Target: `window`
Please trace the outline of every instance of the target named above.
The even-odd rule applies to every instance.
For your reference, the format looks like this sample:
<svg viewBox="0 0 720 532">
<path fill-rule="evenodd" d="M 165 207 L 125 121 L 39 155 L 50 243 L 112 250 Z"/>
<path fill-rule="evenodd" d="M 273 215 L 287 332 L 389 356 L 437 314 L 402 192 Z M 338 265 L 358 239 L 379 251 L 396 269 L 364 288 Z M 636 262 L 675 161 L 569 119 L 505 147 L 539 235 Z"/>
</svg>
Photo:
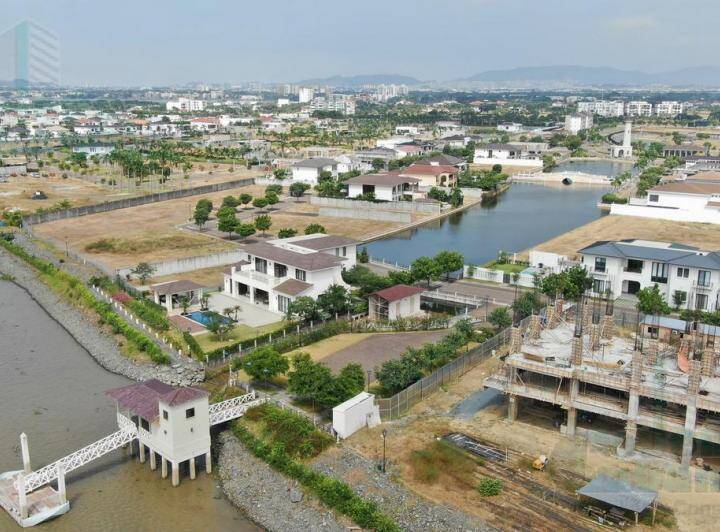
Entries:
<svg viewBox="0 0 720 532">
<path fill-rule="evenodd" d="M 195 409 L 193 408 L 188 408 L 185 413 L 186 415 L 186 419 L 193 418 L 195 415 Z"/>
<path fill-rule="evenodd" d="M 673 294 L 673 299 L 672 303 L 677 307 L 683 306 L 687 301 L 687 292 L 685 291 L 675 290 Z"/>
<path fill-rule="evenodd" d="M 275 263 L 274 266 L 274 276 L 277 278 L 282 278 L 287 276 L 287 266 L 283 265 L 284 264 Z"/>
<path fill-rule="evenodd" d="M 651 338 L 654 339 L 658 339 L 659 335 L 659 328 L 657 327 L 649 326 L 647 331 Z"/>
<path fill-rule="evenodd" d="M 348 247 L 344 246 L 342 248 L 342 256 L 345 257 L 347 256 L 347 248 Z"/>
<path fill-rule="evenodd" d="M 140 418 L 140 425 L 144 430 L 148 431 L 150 430 L 150 426 L 148 421 L 146 419 L 142 418 Z"/>
<path fill-rule="evenodd" d="M 295 278 L 298 280 L 302 281 L 306 281 L 306 270 L 296 269 L 295 272 Z"/>
<path fill-rule="evenodd" d="M 643 260 L 629 259 L 625 268 L 625 272 L 637 273 L 641 273 L 643 268 Z"/>
<path fill-rule="evenodd" d="M 707 306 L 708 297 L 707 294 L 697 294 L 696 297 L 696 304 L 695 306 L 696 310 L 705 310 Z"/>
<path fill-rule="evenodd" d="M 710 286 L 711 274 L 711 272 L 706 270 L 699 270 L 698 273 L 698 278 L 697 283 L 699 286 L 708 287 Z"/>
<path fill-rule="evenodd" d="M 677 277 L 680 278 L 689 278 L 689 268 L 678 267 L 677 270 Z"/>
<path fill-rule="evenodd" d="M 593 291 L 598 294 L 606 292 L 605 291 L 605 286 L 606 282 L 603 280 L 594 279 L 596 280 L 593 280 Z"/>
<path fill-rule="evenodd" d="M 290 298 L 287 297 L 282 295 L 278 295 L 277 298 L 278 306 L 278 310 L 285 313 L 287 312 L 290 301 Z"/>
<path fill-rule="evenodd" d="M 658 196 L 657 194 L 653 194 L 649 195 L 649 201 L 652 202 L 658 202 L 659 197 Z"/>
<path fill-rule="evenodd" d="M 606 270 L 606 258 L 602 257 L 596 257 L 595 260 L 595 265 L 594 270 L 598 272 L 605 272 Z"/>
<path fill-rule="evenodd" d="M 652 262 L 651 281 L 657 283 L 667 283 L 668 277 L 668 264 L 664 263 Z"/>
<path fill-rule="evenodd" d="M 167 411 L 163 410 L 163 418 L 164 420 L 168 420 L 169 416 Z"/>
<path fill-rule="evenodd" d="M 259 258 L 255 258 L 255 270 L 261 273 L 267 273 L 267 261 L 264 259 Z"/>
</svg>

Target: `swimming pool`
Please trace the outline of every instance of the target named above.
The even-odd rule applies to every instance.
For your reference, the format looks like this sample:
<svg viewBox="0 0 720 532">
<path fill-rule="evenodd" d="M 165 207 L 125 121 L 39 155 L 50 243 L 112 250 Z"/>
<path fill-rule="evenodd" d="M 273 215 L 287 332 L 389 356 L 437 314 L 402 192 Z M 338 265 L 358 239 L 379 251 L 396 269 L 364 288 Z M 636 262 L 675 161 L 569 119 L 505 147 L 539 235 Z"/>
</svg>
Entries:
<svg viewBox="0 0 720 532">
<path fill-rule="evenodd" d="M 233 323 L 234 320 L 222 315 L 212 311 L 194 311 L 186 315 L 187 318 L 192 320 L 206 327 L 213 321 L 218 321 L 225 324 L 229 323 Z"/>
</svg>

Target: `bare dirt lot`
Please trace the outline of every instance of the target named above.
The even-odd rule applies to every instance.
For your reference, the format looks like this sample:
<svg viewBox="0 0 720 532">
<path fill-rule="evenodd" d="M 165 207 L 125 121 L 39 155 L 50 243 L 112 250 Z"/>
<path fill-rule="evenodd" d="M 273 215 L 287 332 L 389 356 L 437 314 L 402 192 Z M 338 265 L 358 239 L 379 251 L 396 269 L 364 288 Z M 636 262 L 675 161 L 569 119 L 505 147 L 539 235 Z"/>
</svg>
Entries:
<svg viewBox="0 0 720 532">
<path fill-rule="evenodd" d="M 576 256 L 578 250 L 599 240 L 639 239 L 670 242 L 675 242 L 698 247 L 704 250 L 715 250 L 720 249 L 720 226 L 712 224 L 706 224 L 670 221 L 627 216 L 608 215 L 533 247 L 535 249 L 561 254 L 572 258 Z M 527 258 L 528 250 L 522 253 L 523 258 Z"/>
</svg>

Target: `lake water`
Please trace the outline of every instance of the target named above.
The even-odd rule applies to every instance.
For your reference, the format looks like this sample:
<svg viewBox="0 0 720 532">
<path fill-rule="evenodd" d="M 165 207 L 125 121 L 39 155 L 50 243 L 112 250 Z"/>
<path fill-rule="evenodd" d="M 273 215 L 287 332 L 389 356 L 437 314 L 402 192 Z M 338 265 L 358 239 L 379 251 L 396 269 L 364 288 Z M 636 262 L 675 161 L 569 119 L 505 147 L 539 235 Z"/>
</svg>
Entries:
<svg viewBox="0 0 720 532">
<path fill-rule="evenodd" d="M 633 164 L 629 162 L 618 161 L 614 160 L 572 160 L 560 163 L 553 170 L 553 172 L 562 172 L 567 171 L 601 175 L 614 176 L 628 170 L 633 171 Z"/>
<path fill-rule="evenodd" d="M 575 185 L 556 185 L 552 186 L 526 183 L 513 183 L 510 188 L 493 203 L 477 206 L 435 222 L 368 244 L 368 250 L 372 256 L 409 265 L 415 258 L 424 255 L 433 255 L 443 250 L 453 250 L 462 253 L 466 263 L 482 264 L 497 257 L 499 250 L 518 252 L 599 218 L 602 214 L 596 206 L 606 189 L 602 187 Z"/>
<path fill-rule="evenodd" d="M 24 291 L 12 283 L 0 281 L 0 403 L 2 407 L 0 426 L 0 471 L 22 469 L 19 447 L 19 434 L 24 431 L 28 436 L 32 465 L 36 469 L 116 430 L 115 405 L 102 393 L 108 389 L 130 383 L 129 379 L 107 372 Z M 202 472 L 192 481 L 185 477 L 178 488 L 172 487 L 169 479 L 161 479 L 159 471 L 150 471 L 148 463 L 142 464 L 117 450 L 69 475 L 67 487 L 71 508 L 67 514 L 38 526 L 37 530 L 60 531 L 196 531 L 259 530 L 222 496 L 217 479 Z M 0 531 L 21 530 L 4 511 L 0 510 Z"/>
</svg>

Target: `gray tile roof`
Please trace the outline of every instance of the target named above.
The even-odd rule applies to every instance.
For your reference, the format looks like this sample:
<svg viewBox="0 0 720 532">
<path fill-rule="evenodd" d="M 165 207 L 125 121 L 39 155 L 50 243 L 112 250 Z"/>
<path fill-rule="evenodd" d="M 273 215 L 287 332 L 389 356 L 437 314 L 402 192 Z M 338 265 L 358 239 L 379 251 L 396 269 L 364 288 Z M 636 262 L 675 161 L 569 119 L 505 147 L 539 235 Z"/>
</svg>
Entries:
<svg viewBox="0 0 720 532">
<path fill-rule="evenodd" d="M 658 262 L 664 262 L 678 266 L 708 269 L 720 269 L 720 253 L 716 252 L 702 253 L 696 248 L 679 244 L 673 244 L 667 248 L 660 248 L 635 244 L 625 241 L 598 241 L 580 250 L 579 253 L 588 255 L 627 259 L 650 260 Z"/>
<path fill-rule="evenodd" d="M 318 169 L 328 166 L 335 166 L 339 163 L 334 159 L 328 158 L 317 158 L 311 158 L 300 161 L 293 164 L 294 167 L 319 168 Z"/>
<path fill-rule="evenodd" d="M 336 235 L 325 235 L 314 238 L 302 239 L 290 242 L 290 244 L 300 247 L 317 251 L 325 250 L 338 247 L 358 244 L 358 241 L 344 236 Z"/>
<path fill-rule="evenodd" d="M 321 252 L 307 253 L 300 253 L 262 242 L 248 244 L 240 247 L 250 255 L 309 271 L 313 271 L 326 269 L 341 265 L 344 260 L 343 258 Z"/>
</svg>

